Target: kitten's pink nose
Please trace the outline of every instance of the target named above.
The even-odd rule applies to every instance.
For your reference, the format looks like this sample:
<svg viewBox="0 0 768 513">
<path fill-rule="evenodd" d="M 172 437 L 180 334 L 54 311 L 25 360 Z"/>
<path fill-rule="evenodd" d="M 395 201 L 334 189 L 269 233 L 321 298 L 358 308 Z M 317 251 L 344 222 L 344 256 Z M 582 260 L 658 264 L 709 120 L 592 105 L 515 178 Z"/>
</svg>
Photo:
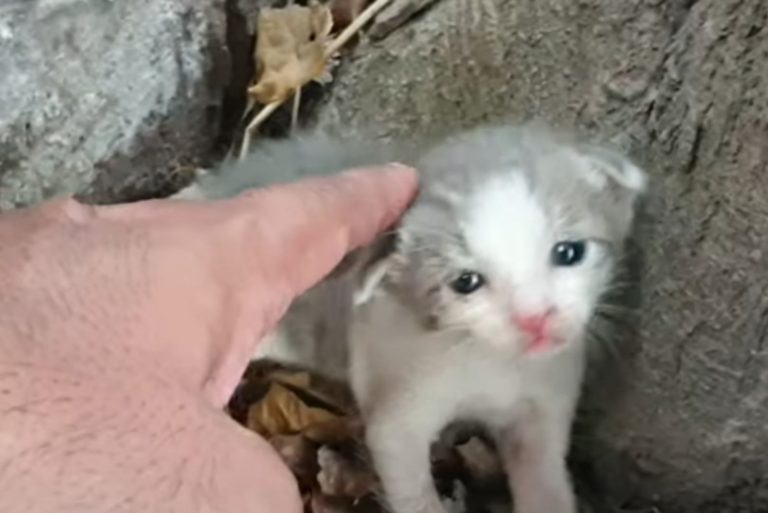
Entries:
<svg viewBox="0 0 768 513">
<path fill-rule="evenodd" d="M 549 318 L 551 314 L 551 309 L 544 312 L 532 314 L 513 314 L 512 319 L 520 331 L 528 335 L 535 340 L 546 338 Z"/>
</svg>

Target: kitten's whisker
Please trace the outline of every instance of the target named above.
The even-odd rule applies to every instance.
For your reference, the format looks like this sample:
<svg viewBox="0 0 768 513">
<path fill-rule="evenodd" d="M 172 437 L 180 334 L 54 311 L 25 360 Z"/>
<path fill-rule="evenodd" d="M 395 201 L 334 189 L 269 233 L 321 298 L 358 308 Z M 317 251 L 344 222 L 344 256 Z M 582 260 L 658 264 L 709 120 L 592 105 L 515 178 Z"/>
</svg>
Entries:
<svg viewBox="0 0 768 513">
<path fill-rule="evenodd" d="M 639 282 L 638 280 L 620 280 L 615 278 L 606 286 L 605 290 L 610 291 L 619 288 L 625 288 L 634 287 L 638 286 Z"/>
<path fill-rule="evenodd" d="M 622 313 L 596 310 L 593 315 L 593 319 L 590 323 L 592 329 L 596 329 L 600 328 L 611 332 L 611 336 L 618 336 L 627 331 L 633 331 L 637 325 L 638 316 L 627 315 L 626 313 Z"/>
<path fill-rule="evenodd" d="M 631 308 L 626 306 L 614 304 L 615 303 L 598 303 L 595 307 L 595 311 L 597 312 L 623 314 L 627 315 L 631 317 L 635 317 L 639 315 L 640 311 L 635 308 Z"/>
<path fill-rule="evenodd" d="M 587 340 L 587 346 L 593 349 L 607 350 L 612 358 L 618 357 L 618 352 L 616 349 L 617 343 L 615 337 L 610 337 L 606 334 L 598 330 L 591 324 L 588 324 L 586 330 L 585 337 Z"/>
</svg>

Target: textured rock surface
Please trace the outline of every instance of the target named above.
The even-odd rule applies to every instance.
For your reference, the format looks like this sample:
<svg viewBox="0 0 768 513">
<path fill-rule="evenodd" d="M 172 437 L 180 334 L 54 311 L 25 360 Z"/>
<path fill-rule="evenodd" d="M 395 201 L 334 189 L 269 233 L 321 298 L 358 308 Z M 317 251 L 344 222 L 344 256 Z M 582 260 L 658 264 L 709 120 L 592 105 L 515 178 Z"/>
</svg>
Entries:
<svg viewBox="0 0 768 513">
<path fill-rule="evenodd" d="M 319 124 L 343 131 L 372 130 L 378 135 L 391 136 L 425 128 L 446 132 L 485 120 L 543 118 L 559 124 L 573 125 L 623 144 L 652 173 L 656 186 L 647 206 L 649 220 L 642 227 L 645 258 L 642 312 L 637 339 L 634 359 L 624 373 L 623 395 L 612 401 L 593 393 L 590 406 L 599 410 L 579 449 L 593 461 L 591 478 L 594 489 L 630 512 L 655 505 L 662 512 L 768 512 L 768 317 L 768 28 L 768 4 L 763 0 L 644 1 L 640 0 L 442 0 L 426 13 L 385 40 L 360 47 L 342 69 L 330 99 L 319 113 Z"/>
<path fill-rule="evenodd" d="M 79 192 L 94 200 L 141 197 L 163 188 L 181 166 L 194 165 L 210 152 L 218 130 L 221 89 L 227 74 L 223 0 L 133 0 L 129 2 L 104 0 L 10 1 L 0 14 L 0 209 L 31 203 L 55 193 Z"/>
</svg>

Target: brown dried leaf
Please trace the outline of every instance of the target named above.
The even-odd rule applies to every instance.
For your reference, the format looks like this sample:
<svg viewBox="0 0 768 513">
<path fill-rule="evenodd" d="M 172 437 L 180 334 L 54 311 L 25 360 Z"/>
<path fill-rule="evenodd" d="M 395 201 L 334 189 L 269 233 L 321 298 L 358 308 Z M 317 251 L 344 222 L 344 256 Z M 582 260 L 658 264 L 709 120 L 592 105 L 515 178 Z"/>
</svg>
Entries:
<svg viewBox="0 0 768 513">
<path fill-rule="evenodd" d="M 267 376 L 270 380 L 291 386 L 304 389 L 310 388 L 311 384 L 311 377 L 308 371 L 294 371 L 286 369 L 282 369 L 278 368 L 270 372 Z"/>
<path fill-rule="evenodd" d="M 318 491 L 314 491 L 309 502 L 309 512 L 314 513 L 384 513 L 384 510 L 376 499 L 372 497 L 367 497 L 360 500 L 354 500 L 343 497 L 333 497 L 324 495 Z"/>
<path fill-rule="evenodd" d="M 273 382 L 264 397 L 249 408 L 246 423 L 247 427 L 267 438 L 276 435 L 294 434 L 303 432 L 311 427 L 323 433 L 327 432 L 346 431 L 346 425 L 344 419 L 326 409 L 309 406 L 296 395 L 292 390 L 277 382 Z"/>
<path fill-rule="evenodd" d="M 231 403 L 231 409 L 240 422 L 265 437 L 277 451 L 297 479 L 307 513 L 381 513 L 382 509 L 376 500 L 378 481 L 367 457 L 363 437 L 364 429 L 348 385 L 308 371 L 304 368 L 266 360 L 251 362 L 235 397 Z"/>
<path fill-rule="evenodd" d="M 340 417 L 338 422 L 331 423 L 315 424 L 307 427 L 303 432 L 304 436 L 310 440 L 320 443 L 337 443 L 348 439 L 362 436 L 362 423 L 355 419 Z"/>
<path fill-rule="evenodd" d="M 311 5 L 307 7 L 294 5 L 281 8 L 266 8 L 261 11 L 257 23 L 257 41 L 255 53 L 257 71 L 259 76 L 258 82 L 248 89 L 248 94 L 257 101 L 263 104 L 284 101 L 307 83 L 323 75 L 326 65 L 325 51 L 333 25 L 333 19 L 329 7 L 325 5 Z"/>
<path fill-rule="evenodd" d="M 318 450 L 317 459 L 320 470 L 317 475 L 317 481 L 323 494 L 330 496 L 342 496 L 358 499 L 375 491 L 378 481 L 370 469 L 365 468 L 361 465 L 351 461 L 338 452 L 324 445 Z"/>
<path fill-rule="evenodd" d="M 356 413 L 355 402 L 347 385 L 341 382 L 313 374 L 301 367 L 273 366 L 265 370 L 259 379 L 266 382 L 278 382 L 296 390 L 300 390 L 303 395 L 317 400 L 312 402 L 320 403 L 326 408 L 338 413 L 351 414 Z"/>
<path fill-rule="evenodd" d="M 327 497 L 320 493 L 314 493 L 311 498 L 310 503 L 310 513 L 352 513 L 351 503 L 345 500 L 333 497 Z"/>
<path fill-rule="evenodd" d="M 368 4 L 370 0 L 330 0 L 329 5 L 333 17 L 334 27 L 334 31 L 340 30 L 346 27 L 356 18 L 360 15 Z"/>
<path fill-rule="evenodd" d="M 489 480 L 504 474 L 502 464 L 496 452 L 479 438 L 474 436 L 466 442 L 460 445 L 456 446 L 456 450 L 463 462 L 465 467 L 474 480 Z"/>
<path fill-rule="evenodd" d="M 316 474 L 318 470 L 315 445 L 302 435 L 275 435 L 269 441 L 281 457 L 285 463 L 297 477 L 301 482 L 311 482 Z"/>
</svg>

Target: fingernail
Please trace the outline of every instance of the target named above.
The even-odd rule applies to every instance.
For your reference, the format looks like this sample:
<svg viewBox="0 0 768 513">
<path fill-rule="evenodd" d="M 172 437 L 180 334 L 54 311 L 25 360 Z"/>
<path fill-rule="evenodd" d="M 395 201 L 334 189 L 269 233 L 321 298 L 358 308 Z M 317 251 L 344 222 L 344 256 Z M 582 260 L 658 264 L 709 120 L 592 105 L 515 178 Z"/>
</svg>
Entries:
<svg viewBox="0 0 768 513">
<path fill-rule="evenodd" d="M 413 179 L 417 179 L 417 174 L 415 169 L 409 166 L 397 162 L 393 162 L 385 165 L 367 168 L 357 168 L 344 172 L 345 175 L 358 176 L 356 175 L 366 174 L 371 171 L 383 173 L 390 173 L 396 175 L 403 175 L 408 174 Z"/>
<path fill-rule="evenodd" d="M 398 162 L 393 162 L 386 165 L 382 170 L 385 172 L 402 175 L 406 174 L 410 175 L 410 178 L 415 180 L 418 178 L 416 170 L 414 168 Z"/>
<path fill-rule="evenodd" d="M 406 170 L 411 172 L 415 172 L 415 169 L 410 166 L 408 166 L 399 162 L 392 162 L 386 165 L 388 166 L 386 167 L 390 168 Z"/>
</svg>

